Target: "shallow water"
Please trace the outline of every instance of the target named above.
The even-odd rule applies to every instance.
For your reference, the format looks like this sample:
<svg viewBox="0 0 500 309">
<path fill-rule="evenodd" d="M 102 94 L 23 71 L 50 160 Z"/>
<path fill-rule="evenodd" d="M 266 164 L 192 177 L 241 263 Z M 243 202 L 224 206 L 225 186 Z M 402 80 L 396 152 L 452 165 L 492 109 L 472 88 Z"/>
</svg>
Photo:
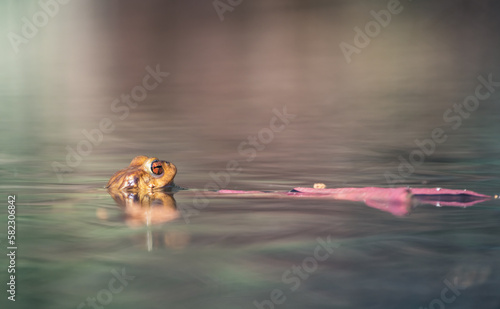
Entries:
<svg viewBox="0 0 500 309">
<path fill-rule="evenodd" d="M 387 1 L 326 4 L 312 1 L 309 5 L 283 1 L 242 3 L 220 21 L 210 2 L 199 5 L 194 1 L 147 4 L 90 2 L 68 4 L 16 55 L 9 45 L 2 47 L 0 189 L 6 206 L 8 195 L 16 195 L 17 216 L 16 303 L 1 299 L 6 308 L 91 308 L 92 297 L 105 308 L 352 308 L 498 308 L 500 241 L 498 201 L 492 200 L 467 208 L 419 206 L 400 218 L 357 202 L 302 199 L 210 197 L 203 207 L 196 207 L 196 190 L 223 188 L 245 190 L 286 190 L 323 181 L 328 187 L 391 186 L 386 173 L 398 176 L 397 186 L 464 188 L 488 195 L 499 194 L 499 98 L 495 89 L 475 110 L 461 115 L 452 107 L 474 93 L 481 77 L 499 80 L 496 7 L 462 2 L 458 4 L 404 3 L 405 9 L 348 65 L 339 48 L 340 41 L 353 42 L 353 28 L 371 21 L 370 11 L 386 8 Z M 176 184 L 192 189 L 175 193 L 177 208 L 169 221 L 152 224 L 130 220 L 103 187 L 112 174 L 143 153 L 176 163 L 178 170 Z M 135 107 L 113 101 L 133 90 L 156 65 L 169 74 Z M 37 5 L 10 4 L 1 24 L 18 33 L 24 17 L 37 12 Z M 447 135 L 419 164 L 399 165 L 420 150 L 415 141 L 430 140 L 438 127 Z M 114 129 L 98 138 L 99 122 L 109 118 Z M 238 173 L 226 174 L 229 161 L 241 168 Z M 257 136 L 259 149 L 248 144 L 250 136 Z M 116 282 L 118 271 L 132 277 Z M 3 275 L 7 273 L 7 260 L 1 259 Z M 7 212 L 1 213 L 1 227 L 7 222 Z M 81 131 L 93 132 L 94 144 Z M 293 115 L 284 120 L 275 117 L 285 113 Z M 316 249 L 326 242 L 335 246 Z"/>
</svg>

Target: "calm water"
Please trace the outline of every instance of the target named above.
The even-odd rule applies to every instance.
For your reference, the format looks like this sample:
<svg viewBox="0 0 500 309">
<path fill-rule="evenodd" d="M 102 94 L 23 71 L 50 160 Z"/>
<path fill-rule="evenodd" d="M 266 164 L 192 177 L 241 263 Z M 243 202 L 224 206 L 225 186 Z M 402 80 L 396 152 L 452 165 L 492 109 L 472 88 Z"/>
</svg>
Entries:
<svg viewBox="0 0 500 309">
<path fill-rule="evenodd" d="M 116 308 L 499 308 L 500 268 L 500 213 L 496 199 L 467 208 L 417 206 L 408 216 L 398 217 L 357 202 L 319 200 L 210 197 L 203 208 L 196 209 L 196 190 L 213 189 L 214 177 L 224 181 L 223 188 L 246 190 L 286 190 L 323 181 L 328 187 L 389 186 L 387 174 L 396 175 L 401 186 L 467 189 L 490 195 L 499 194 L 499 98 L 496 86 L 485 87 L 476 109 L 458 111 L 453 108 L 475 93 L 481 78 L 500 81 L 497 4 L 468 2 L 401 2 L 404 8 L 348 64 L 339 46 L 342 41 L 353 45 L 354 27 L 362 28 L 373 18 L 369 11 L 387 9 L 386 1 L 343 2 L 255 1 L 241 3 L 220 20 L 210 1 L 154 1 L 139 5 L 131 1 L 87 2 L 65 4 L 16 54 L 8 38 L 1 47 L 0 98 L 0 192 L 5 211 L 0 214 L 2 252 L 6 253 L 7 195 L 16 194 L 17 217 L 16 302 L 8 301 L 6 292 L 2 292 L 1 308 L 91 308 L 97 306 Z M 132 219 L 103 188 L 112 174 L 127 165 L 135 155 L 157 156 L 178 165 L 177 185 L 192 189 L 175 193 L 176 207 L 149 222 Z M 10 2 L 3 7 L 1 22 L 3 33 L 21 33 L 22 19 L 41 10 L 36 2 L 21 4 Z M 415 141 L 431 140 L 435 131 L 443 138 L 413 171 L 399 165 L 419 149 Z M 163 75 L 149 78 L 147 92 L 133 92 L 151 72 L 159 69 Z M 229 161 L 241 167 L 241 172 L 224 177 Z M 2 282 L 7 280 L 7 258 L 0 259 Z M 144 99 L 136 105 L 125 100 L 131 93 Z M 293 116 L 277 118 L 284 111 Z M 249 143 L 256 136 L 257 147 Z"/>
</svg>

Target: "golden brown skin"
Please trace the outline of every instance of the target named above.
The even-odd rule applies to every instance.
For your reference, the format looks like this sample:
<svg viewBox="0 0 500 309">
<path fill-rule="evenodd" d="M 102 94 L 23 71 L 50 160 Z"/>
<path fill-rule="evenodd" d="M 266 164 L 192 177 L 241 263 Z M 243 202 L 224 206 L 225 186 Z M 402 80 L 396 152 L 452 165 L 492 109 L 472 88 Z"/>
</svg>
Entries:
<svg viewBox="0 0 500 309">
<path fill-rule="evenodd" d="M 141 191 L 145 190 L 149 191 L 161 189 L 171 186 L 174 186 L 173 180 L 177 172 L 176 166 L 169 162 L 160 160 L 154 157 L 138 156 L 133 159 L 128 167 L 117 172 L 110 179 L 106 187 L 112 190 Z"/>
</svg>

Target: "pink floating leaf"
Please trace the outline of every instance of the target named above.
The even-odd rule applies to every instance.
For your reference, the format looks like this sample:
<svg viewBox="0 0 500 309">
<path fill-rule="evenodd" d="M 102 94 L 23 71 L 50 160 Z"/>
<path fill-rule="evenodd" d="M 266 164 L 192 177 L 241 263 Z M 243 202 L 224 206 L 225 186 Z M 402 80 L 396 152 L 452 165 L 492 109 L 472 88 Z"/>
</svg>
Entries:
<svg viewBox="0 0 500 309">
<path fill-rule="evenodd" d="M 234 194 L 243 195 L 247 197 L 271 198 L 276 197 L 280 198 L 284 197 L 297 198 L 316 198 L 355 201 L 359 201 L 364 202 L 367 206 L 391 213 L 394 215 L 400 216 L 408 214 L 414 203 L 427 204 L 432 204 L 438 206 L 454 206 L 467 207 L 490 199 L 492 197 L 467 190 L 459 190 L 436 188 L 380 188 L 374 187 L 321 189 L 298 187 L 289 192 L 276 192 L 229 190 L 221 190 L 217 193 L 224 194 Z"/>
</svg>

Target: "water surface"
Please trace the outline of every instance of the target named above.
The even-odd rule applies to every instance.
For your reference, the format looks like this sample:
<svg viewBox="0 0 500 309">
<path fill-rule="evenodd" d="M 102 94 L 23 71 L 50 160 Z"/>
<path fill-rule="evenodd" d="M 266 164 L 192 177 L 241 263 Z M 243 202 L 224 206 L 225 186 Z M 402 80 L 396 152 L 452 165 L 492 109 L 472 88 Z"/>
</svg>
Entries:
<svg viewBox="0 0 500 309">
<path fill-rule="evenodd" d="M 105 308 L 254 308 L 271 308 L 269 299 L 276 300 L 275 308 L 441 308 L 499 308 L 499 203 L 494 200 L 466 208 L 418 206 L 406 217 L 397 217 L 356 202 L 300 199 L 259 199 L 211 197 L 204 208 L 195 209 L 195 191 L 213 187 L 214 178 L 224 179 L 223 188 L 245 190 L 283 190 L 323 182 L 329 187 L 391 186 L 386 173 L 397 175 L 401 186 L 467 189 L 490 195 L 499 193 L 498 96 L 496 90 L 465 117 L 452 109 L 475 92 L 480 76 L 499 80 L 496 6 L 463 1 L 457 4 L 403 3 L 404 10 L 348 64 L 339 47 L 340 41 L 353 42 L 354 26 L 362 27 L 372 19 L 370 11 L 386 8 L 387 2 L 325 3 L 316 0 L 307 5 L 295 1 L 243 2 L 220 21 L 210 2 L 202 4 L 193 1 L 139 4 L 128 1 L 100 3 L 69 3 L 16 55 L 8 44 L 2 47 L 0 186 L 5 206 L 8 193 L 17 196 L 17 302 L 5 302 L 7 308 L 87 308 L 94 297 Z M 155 156 L 175 163 L 178 168 L 177 185 L 192 189 L 176 193 L 177 219 L 150 225 L 130 220 L 103 187 L 113 173 L 127 165 L 135 155 Z M 413 171 L 399 171 L 400 163 L 420 147 L 414 142 L 431 139 L 433 130 L 440 127 L 447 136 Z M 135 107 L 125 104 L 124 98 L 156 67 L 169 74 Z M 2 23 L 10 31 L 20 31 L 23 16 L 32 16 L 38 9 L 38 5 L 5 4 L 9 16 Z M 294 117 L 276 122 L 280 130 L 271 131 L 271 120 L 285 110 Z M 223 178 L 228 162 L 235 160 L 242 171 Z M 109 133 L 95 133 L 103 119 L 111 120 L 113 128 Z M 332 251 L 317 249 L 323 241 L 335 244 Z M 113 280 L 123 270 L 129 278 L 120 284 Z M 260 136 L 259 149 L 249 145 L 249 138 Z M 447 122 L 445 115 L 450 108 L 457 119 Z M 317 260 L 316 249 L 327 255 L 323 261 Z M 81 130 L 93 133 L 93 144 Z M 73 157 L 79 146 L 81 160 Z M 3 227 L 7 213 L 1 213 Z"/>
</svg>

